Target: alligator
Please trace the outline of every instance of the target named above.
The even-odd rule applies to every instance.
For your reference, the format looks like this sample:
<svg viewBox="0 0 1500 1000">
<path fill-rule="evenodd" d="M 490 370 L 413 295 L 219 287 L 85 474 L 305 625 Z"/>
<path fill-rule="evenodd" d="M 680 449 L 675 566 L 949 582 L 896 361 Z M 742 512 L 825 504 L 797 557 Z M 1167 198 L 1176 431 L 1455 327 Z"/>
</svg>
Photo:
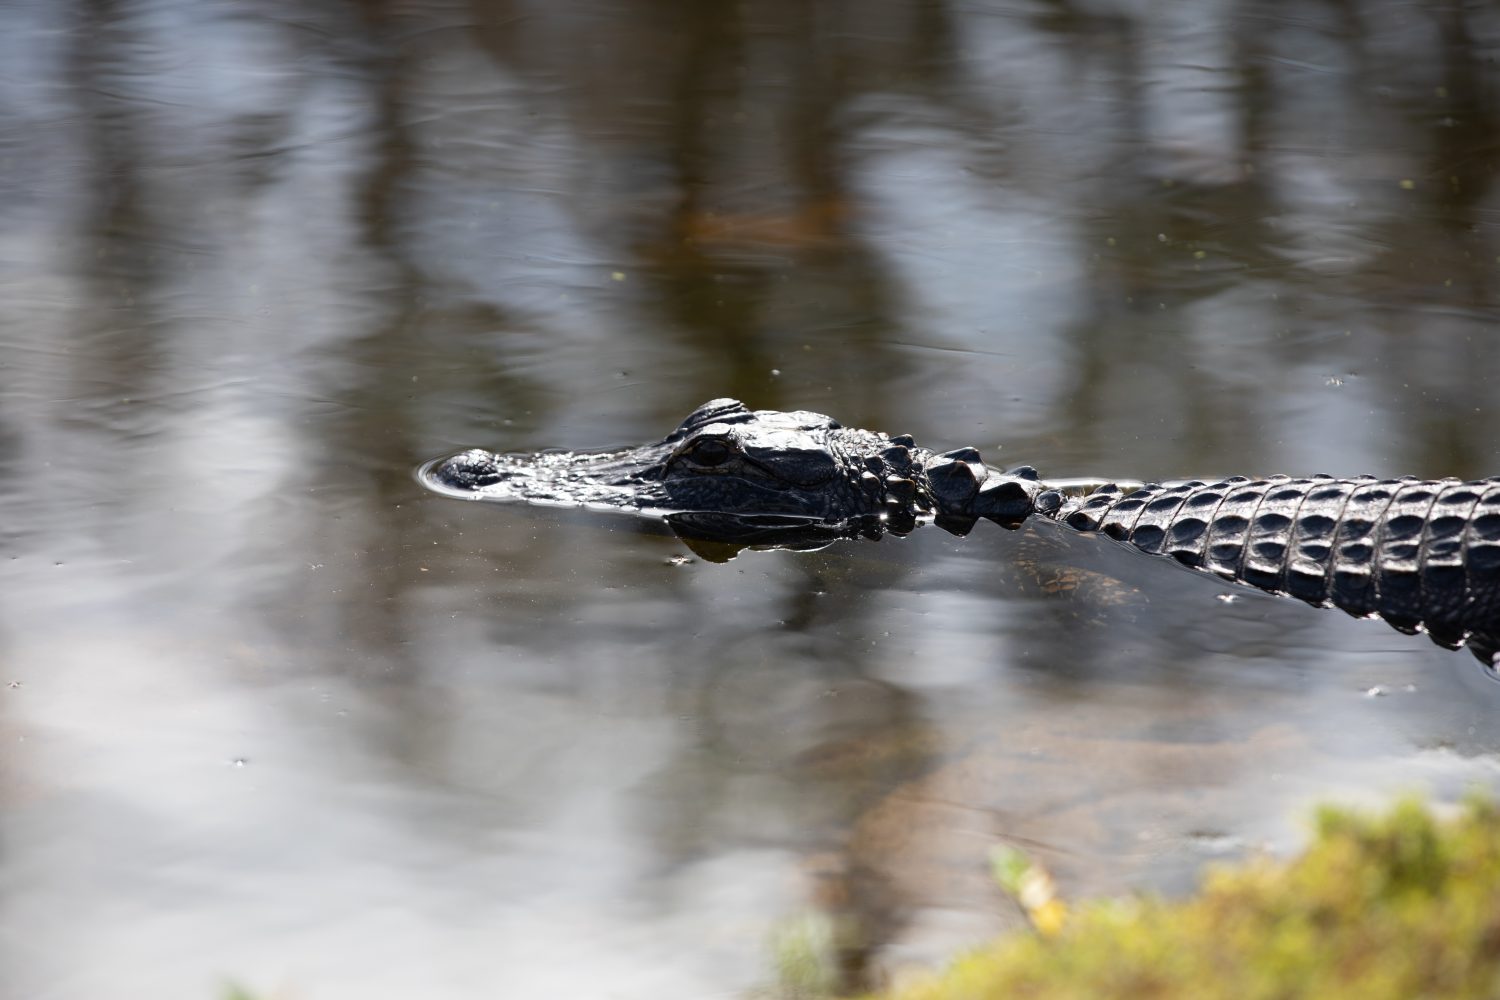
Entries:
<svg viewBox="0 0 1500 1000">
<path fill-rule="evenodd" d="M 666 520 L 680 534 L 701 540 L 794 547 L 824 544 L 834 538 L 907 533 L 926 521 L 963 535 L 982 517 L 1011 528 L 1034 516 L 1111 539 L 1217 577 L 1365 618 L 1378 617 L 1405 634 L 1424 632 L 1444 648 L 1468 647 L 1491 670 L 1500 669 L 1500 477 L 1478 480 L 1314 476 L 1143 483 L 1043 479 L 1033 467 L 993 468 L 970 446 L 937 454 L 916 445 L 912 437 L 848 428 L 822 413 L 751 410 L 734 399 L 715 399 L 697 408 L 661 441 L 623 450 L 505 455 L 476 448 L 428 462 L 417 471 L 420 482 L 439 493 L 471 499 L 529 502 L 631 512 Z"/>
</svg>

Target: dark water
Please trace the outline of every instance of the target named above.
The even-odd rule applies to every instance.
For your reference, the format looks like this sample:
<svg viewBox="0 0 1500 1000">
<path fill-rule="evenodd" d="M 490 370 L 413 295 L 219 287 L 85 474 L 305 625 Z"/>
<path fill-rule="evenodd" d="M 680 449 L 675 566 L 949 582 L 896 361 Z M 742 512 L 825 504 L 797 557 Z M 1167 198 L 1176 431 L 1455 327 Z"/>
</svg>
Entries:
<svg viewBox="0 0 1500 1000">
<path fill-rule="evenodd" d="M 579 512 L 462 504 L 422 492 L 410 475 L 418 461 L 459 448 L 605 447 L 659 436 L 705 398 L 733 394 L 758 407 L 801 408 L 1064 476 L 1182 477 L 1237 473 L 1496 474 L 1500 329 L 1500 14 L 1487 3 L 1162 3 L 904 3 L 54 2 L 0 8 L 0 909 L 0 994 L 9 999 L 214 998 L 233 980 L 264 995 L 308 997 L 740 997 L 770 978 L 769 928 L 812 911 L 853 929 L 852 971 L 875 979 L 1016 922 L 984 871 L 990 846 L 1016 843 L 1054 867 L 1067 893 L 1186 889 L 1206 859 L 1295 844 L 1308 801 L 1500 788 L 1500 691 L 1469 658 L 1373 624 L 1222 586 L 1095 540 L 982 528 L 709 563 L 635 522 Z M 1043 585 L 1058 564 L 1114 577 L 1064 594 Z"/>
</svg>

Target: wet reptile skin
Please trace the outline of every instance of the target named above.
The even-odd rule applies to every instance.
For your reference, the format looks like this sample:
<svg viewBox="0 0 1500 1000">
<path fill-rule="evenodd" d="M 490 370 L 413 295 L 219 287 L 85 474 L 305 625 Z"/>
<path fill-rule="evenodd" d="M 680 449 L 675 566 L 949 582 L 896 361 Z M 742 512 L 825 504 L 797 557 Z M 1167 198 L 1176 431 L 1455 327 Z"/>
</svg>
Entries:
<svg viewBox="0 0 1500 1000">
<path fill-rule="evenodd" d="M 472 499 L 580 505 L 664 518 L 689 537 L 737 543 L 796 545 L 829 538 L 904 533 L 927 519 L 961 534 L 982 517 L 1013 527 L 1034 514 L 1084 532 L 1099 532 L 1138 549 L 1229 580 L 1363 617 L 1379 617 L 1403 632 L 1423 632 L 1450 649 L 1466 645 L 1491 666 L 1500 647 L 1500 477 L 1478 481 L 1312 477 L 1153 484 L 1127 489 L 1110 484 L 1082 496 L 1044 481 L 1032 467 L 994 470 L 970 447 L 937 454 L 918 446 L 911 437 L 846 428 L 825 414 L 751 410 L 734 399 L 716 399 L 699 407 L 661 441 L 614 451 L 503 455 L 475 448 L 428 463 L 418 471 L 419 481 L 440 493 Z"/>
<path fill-rule="evenodd" d="M 1358 617 L 1377 616 L 1403 632 L 1425 631 L 1434 641 L 1453 649 L 1467 642 L 1480 658 L 1491 663 L 1500 627 L 1500 477 L 1476 481 L 1315 477 L 1300 479 L 1278 476 L 1257 480 L 1235 477 L 1213 483 L 1150 484 L 1130 492 L 1107 486 L 1084 498 L 1069 499 L 1054 491 L 1038 496 L 1038 511 L 1077 530 L 1103 533 L 1147 553 L 1168 556 L 1189 567 L 1324 607 L 1336 607 Z"/>
</svg>

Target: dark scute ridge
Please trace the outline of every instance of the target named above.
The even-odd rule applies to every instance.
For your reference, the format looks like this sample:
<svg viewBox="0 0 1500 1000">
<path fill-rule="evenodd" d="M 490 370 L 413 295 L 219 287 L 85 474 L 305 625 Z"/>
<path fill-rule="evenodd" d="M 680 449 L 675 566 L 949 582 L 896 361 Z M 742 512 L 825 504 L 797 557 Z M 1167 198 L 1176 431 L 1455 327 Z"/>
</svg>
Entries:
<svg viewBox="0 0 1500 1000">
<path fill-rule="evenodd" d="M 1128 528 L 1126 536 L 1135 547 L 1150 554 L 1162 554 L 1170 525 L 1192 488 L 1189 483 L 1169 488 L 1158 488 L 1159 492 L 1149 499 L 1145 499 Z M 1120 523 L 1123 530 L 1125 523 L 1123 518 Z"/>
<path fill-rule="evenodd" d="M 1470 644 L 1479 657 L 1496 651 L 1496 637 L 1500 637 L 1500 512 L 1500 483 L 1492 482 L 1476 502 L 1464 533 L 1464 562 L 1468 595 L 1464 615 L 1467 620 L 1482 620 L 1488 624 L 1488 639 L 1477 642 L 1471 637 Z"/>
<path fill-rule="evenodd" d="M 1426 523 L 1421 547 L 1420 588 L 1425 625 L 1434 642 L 1455 649 L 1464 639 L 1466 614 L 1472 597 L 1463 543 L 1469 517 L 1482 495 L 1469 485 L 1455 482 L 1450 484 L 1440 492 L 1432 507 L 1433 514 Z"/>
<path fill-rule="evenodd" d="M 1274 478 L 1253 517 L 1247 532 L 1241 570 L 1242 580 L 1265 590 L 1277 592 L 1283 590 L 1287 555 L 1291 547 L 1295 519 L 1305 497 L 1308 480 L 1285 481 L 1279 486 Z"/>
<path fill-rule="evenodd" d="M 932 492 L 946 510 L 957 511 L 965 508 L 978 491 L 980 481 L 972 465 L 966 460 L 951 458 L 941 458 L 928 463 L 927 473 Z"/>
<path fill-rule="evenodd" d="M 1377 609 L 1374 580 L 1377 563 L 1377 544 L 1379 524 L 1384 518 L 1391 500 L 1402 484 L 1390 481 L 1371 481 L 1357 484 L 1346 500 L 1333 543 L 1333 561 L 1330 578 L 1330 598 L 1335 605 L 1358 617 L 1368 616 Z"/>
<path fill-rule="evenodd" d="M 1240 485 L 1224 498 L 1211 520 L 1206 549 L 1206 569 L 1226 579 L 1241 579 L 1245 541 L 1254 516 L 1263 498 L 1266 484 L 1262 481 L 1260 485 Z"/>
<path fill-rule="evenodd" d="M 692 411 L 666 440 L 671 441 L 679 440 L 700 429 L 713 423 L 742 423 L 753 418 L 753 413 L 738 400 L 732 398 L 724 397 L 710 400 Z"/>
<path fill-rule="evenodd" d="M 1423 531 L 1438 492 L 1431 483 L 1409 482 L 1397 491 L 1381 520 L 1377 537 L 1377 549 L 1374 585 L 1376 608 L 1383 619 L 1401 631 L 1412 631 L 1419 627 L 1424 619 L 1421 568 Z"/>
</svg>

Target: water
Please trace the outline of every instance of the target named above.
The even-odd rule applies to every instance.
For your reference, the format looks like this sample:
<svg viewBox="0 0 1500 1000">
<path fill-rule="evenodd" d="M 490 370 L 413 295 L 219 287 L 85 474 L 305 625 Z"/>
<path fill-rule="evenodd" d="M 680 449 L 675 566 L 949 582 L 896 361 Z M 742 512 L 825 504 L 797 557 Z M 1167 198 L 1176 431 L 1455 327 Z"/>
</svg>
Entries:
<svg viewBox="0 0 1500 1000">
<path fill-rule="evenodd" d="M 1298 8 L 1259 4 L 936 4 L 131 3 L 17 4 L 0 15 L 0 742 L 0 996 L 32 999 L 221 997 L 227 985 L 304 997 L 741 997 L 771 977 L 766 937 L 779 922 L 817 911 L 859 928 L 850 967 L 871 979 L 945 954 L 1017 920 L 984 871 L 990 845 L 1011 842 L 1053 866 L 1066 894 L 1186 890 L 1205 860 L 1295 846 L 1307 802 L 1500 787 L 1499 691 L 1470 658 L 1372 624 L 1223 586 L 1097 540 L 993 527 L 711 561 L 632 520 L 576 511 L 459 503 L 420 490 L 411 469 L 461 446 L 603 448 L 658 437 L 704 399 L 733 394 L 758 407 L 801 408 L 1059 475 L 1147 479 L 1263 472 L 1482 476 L 1500 471 L 1492 374 L 1499 370 L 1498 16 L 1481 5 Z M 1055 587 L 1057 565 L 1088 571 L 1076 591 Z"/>
</svg>

